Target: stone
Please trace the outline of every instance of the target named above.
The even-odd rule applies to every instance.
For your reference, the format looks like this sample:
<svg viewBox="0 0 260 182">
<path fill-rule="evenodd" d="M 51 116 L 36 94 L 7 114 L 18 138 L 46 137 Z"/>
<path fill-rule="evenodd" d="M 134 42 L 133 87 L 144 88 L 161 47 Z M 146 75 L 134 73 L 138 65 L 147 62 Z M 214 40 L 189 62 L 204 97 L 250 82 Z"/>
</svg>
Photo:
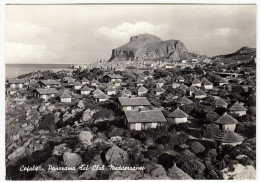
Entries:
<svg viewBox="0 0 260 182">
<path fill-rule="evenodd" d="M 55 106 L 53 105 L 49 106 L 48 105 L 47 109 L 52 112 L 55 108 Z"/>
<path fill-rule="evenodd" d="M 65 165 L 65 166 L 70 167 L 78 167 L 81 163 L 82 165 L 82 160 L 81 156 L 76 153 L 65 152 L 63 155 L 63 161 Z"/>
<path fill-rule="evenodd" d="M 156 164 L 147 164 L 145 167 L 145 173 L 142 179 L 169 179 L 167 175 L 166 176 L 166 172 L 162 165 Z"/>
<path fill-rule="evenodd" d="M 115 137 L 111 137 L 111 141 L 113 142 L 122 141 L 122 137 L 120 136 L 113 136 Z"/>
<path fill-rule="evenodd" d="M 11 160 L 13 160 L 14 159 L 25 155 L 26 149 L 23 145 L 22 147 L 20 147 L 15 150 L 10 154 L 8 155 L 8 159 Z"/>
<path fill-rule="evenodd" d="M 27 123 L 25 123 L 20 126 L 23 128 L 27 126 Z"/>
<path fill-rule="evenodd" d="M 92 144 L 93 135 L 92 134 L 90 131 L 84 131 L 80 132 L 79 136 L 79 140 L 84 146 L 88 146 Z"/>
<path fill-rule="evenodd" d="M 47 109 L 46 108 L 43 104 L 41 107 L 40 105 L 39 112 L 43 112 Z"/>
<path fill-rule="evenodd" d="M 61 156 L 62 155 L 66 152 L 71 152 L 71 150 L 69 147 L 68 148 L 66 143 L 62 143 L 64 144 L 61 144 L 57 146 L 54 147 L 52 154 L 53 155 Z"/>
<path fill-rule="evenodd" d="M 77 107 L 80 108 L 84 108 L 85 106 L 82 100 L 81 99 L 78 103 Z"/>
<path fill-rule="evenodd" d="M 106 161 L 110 164 L 114 165 L 115 166 L 123 165 L 127 165 L 130 161 L 128 153 L 117 146 L 115 145 L 108 149 L 108 150 L 105 155 Z"/>
<path fill-rule="evenodd" d="M 238 160 L 242 159 L 243 158 L 247 158 L 247 156 L 242 154 L 240 155 L 239 155 L 235 158 Z"/>
<path fill-rule="evenodd" d="M 225 180 L 231 179 L 236 180 L 255 180 L 256 178 L 256 172 L 255 168 L 251 165 L 244 166 L 240 164 L 236 164 L 235 166 L 234 164 L 234 170 L 230 171 L 228 170 L 230 169 L 226 168 L 222 170 L 224 179 Z"/>
</svg>

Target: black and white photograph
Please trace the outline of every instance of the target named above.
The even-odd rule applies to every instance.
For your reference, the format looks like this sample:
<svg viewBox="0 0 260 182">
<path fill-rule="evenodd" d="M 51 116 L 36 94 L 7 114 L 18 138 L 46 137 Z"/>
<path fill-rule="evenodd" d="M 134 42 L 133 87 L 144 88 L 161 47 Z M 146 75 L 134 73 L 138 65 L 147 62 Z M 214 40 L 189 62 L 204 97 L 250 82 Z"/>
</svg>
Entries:
<svg viewBox="0 0 260 182">
<path fill-rule="evenodd" d="M 3 166 L 5 166 L 5 180 L 184 180 L 257 180 L 256 141 L 256 86 L 257 4 L 218 4 L 200 3 L 196 4 L 158 3 L 143 3 L 139 4 L 123 3 L 114 4 L 98 3 L 60 4 L 4 4 L 4 23 L 4 60 L 5 72 L 1 73 L 4 80 L 4 91 L 5 105 L 3 122 L 5 141 Z"/>
</svg>

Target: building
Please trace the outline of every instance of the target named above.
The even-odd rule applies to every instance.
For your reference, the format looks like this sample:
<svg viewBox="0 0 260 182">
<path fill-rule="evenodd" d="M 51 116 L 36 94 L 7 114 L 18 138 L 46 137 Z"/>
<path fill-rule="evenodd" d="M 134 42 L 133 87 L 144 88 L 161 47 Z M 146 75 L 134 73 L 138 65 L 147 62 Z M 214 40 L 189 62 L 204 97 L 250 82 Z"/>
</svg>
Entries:
<svg viewBox="0 0 260 182">
<path fill-rule="evenodd" d="M 66 92 L 64 93 L 60 96 L 60 101 L 64 103 L 72 102 L 71 101 L 72 97 L 67 93 Z"/>
<path fill-rule="evenodd" d="M 138 79 L 136 82 L 136 87 L 143 86 L 143 81 L 142 81 Z"/>
<path fill-rule="evenodd" d="M 176 82 L 180 83 L 184 83 L 185 81 L 184 77 L 180 76 L 179 75 L 176 79 Z"/>
<path fill-rule="evenodd" d="M 170 113 L 168 117 L 171 118 L 173 118 L 175 123 L 178 124 L 182 123 L 186 123 L 187 121 L 187 119 L 189 115 L 187 114 L 178 107 L 177 109 Z"/>
<path fill-rule="evenodd" d="M 39 88 L 35 90 L 34 95 L 36 98 L 41 98 L 45 100 L 46 101 L 50 98 L 57 96 L 59 93 L 55 88 L 45 88 L 47 89 L 43 88 Z"/>
<path fill-rule="evenodd" d="M 98 87 L 99 82 L 97 80 L 93 79 L 91 82 L 91 85 L 96 87 L 97 85 Z"/>
<path fill-rule="evenodd" d="M 10 89 L 11 88 L 23 88 L 25 85 L 25 80 L 23 79 L 9 79 L 7 81 Z"/>
<path fill-rule="evenodd" d="M 235 130 L 236 126 L 236 124 L 239 122 L 231 116 L 226 113 L 224 113 L 220 118 L 215 121 L 215 123 L 219 125 L 219 129 L 222 131 L 228 130 L 233 131 Z"/>
<path fill-rule="evenodd" d="M 213 83 L 211 83 L 211 82 L 207 80 L 208 81 L 203 82 L 203 86 L 204 90 L 209 91 L 207 90 L 212 90 L 213 88 Z"/>
<path fill-rule="evenodd" d="M 81 95 L 89 95 L 93 89 L 86 86 L 85 85 L 82 89 L 81 87 Z"/>
<path fill-rule="evenodd" d="M 194 98 L 197 99 L 202 99 L 206 97 L 207 97 L 206 93 L 203 91 L 199 89 L 197 91 L 193 93 Z"/>
<path fill-rule="evenodd" d="M 8 90 L 7 88 L 6 94 L 11 95 L 13 95 L 17 93 L 17 90 L 14 88 L 9 88 Z"/>
<path fill-rule="evenodd" d="M 227 80 L 223 78 L 219 81 L 219 86 L 223 86 L 228 84 L 228 80 Z"/>
<path fill-rule="evenodd" d="M 194 79 L 193 83 L 192 81 L 192 86 L 200 88 L 202 83 L 201 81 L 196 78 L 197 79 Z"/>
<path fill-rule="evenodd" d="M 160 87 L 156 87 L 154 90 L 155 94 L 158 96 L 164 93 L 166 91 L 164 89 Z"/>
<path fill-rule="evenodd" d="M 90 80 L 88 80 L 85 78 L 84 77 L 81 81 L 82 86 L 83 85 L 91 83 L 88 81 Z"/>
<path fill-rule="evenodd" d="M 177 88 L 181 85 L 178 83 L 173 83 L 172 86 L 172 88 L 176 89 Z"/>
<path fill-rule="evenodd" d="M 242 144 L 242 143 L 244 139 L 243 137 L 233 131 L 226 130 L 226 131 L 221 132 L 219 133 L 215 136 L 214 137 L 215 142 L 216 140 L 217 146 L 222 145 L 230 145 L 235 146 L 241 144 Z"/>
<path fill-rule="evenodd" d="M 124 111 L 125 115 L 125 125 L 131 130 L 144 130 L 150 128 L 157 128 L 155 127 L 160 126 L 168 121 L 166 119 L 160 110 L 143 110 L 139 109 L 141 110 L 128 110 Z"/>
<path fill-rule="evenodd" d="M 183 84 L 181 84 L 180 87 L 177 88 L 181 90 L 186 94 L 188 88 L 189 87 Z"/>
<path fill-rule="evenodd" d="M 148 101 L 146 97 L 135 97 L 129 96 L 131 97 L 118 97 L 118 102 L 119 100 L 118 107 L 118 108 L 125 111 L 128 110 L 136 110 L 140 109 L 147 108 L 152 105 L 150 103 L 149 101 Z"/>
<path fill-rule="evenodd" d="M 161 78 L 157 81 L 156 85 L 157 87 L 161 87 L 167 82 L 163 79 Z"/>
<path fill-rule="evenodd" d="M 138 96 L 141 96 L 148 92 L 148 90 L 143 86 L 142 86 L 138 89 L 137 93 L 138 91 Z"/>
<path fill-rule="evenodd" d="M 96 95 L 105 94 L 99 89 L 95 89 L 97 90 L 93 91 L 93 93 L 92 93 L 95 98 Z"/>
<path fill-rule="evenodd" d="M 114 87 L 109 86 L 109 87 L 105 89 L 105 91 L 108 96 L 113 95 L 117 94 L 116 93 L 116 89 L 112 88 Z"/>
<path fill-rule="evenodd" d="M 76 90 L 80 90 L 82 86 L 79 82 L 76 82 L 74 85 L 74 89 Z"/>
<path fill-rule="evenodd" d="M 189 86 L 191 87 L 187 88 L 187 90 L 186 90 L 188 95 L 190 96 L 194 95 L 192 94 L 194 93 L 199 89 L 193 86 Z"/>
<path fill-rule="evenodd" d="M 54 80 L 41 80 L 38 82 L 41 88 L 51 88 L 60 86 L 60 83 L 58 81 Z"/>
<path fill-rule="evenodd" d="M 240 116 L 242 116 L 246 115 L 246 112 L 247 110 L 242 104 L 238 103 L 238 100 L 234 105 L 229 108 L 230 113 Z"/>
<path fill-rule="evenodd" d="M 220 98 L 215 99 L 212 103 L 212 105 L 216 108 L 227 108 L 228 104 L 227 102 Z"/>
<path fill-rule="evenodd" d="M 113 82 L 116 87 L 120 87 L 121 85 L 121 81 L 120 80 L 116 80 Z"/>
<path fill-rule="evenodd" d="M 94 96 L 94 97 L 96 101 L 96 102 L 100 102 L 107 101 L 109 98 L 109 96 L 108 96 L 103 93 L 104 94 L 99 94 Z"/>
<path fill-rule="evenodd" d="M 107 74 L 103 76 L 103 81 L 107 83 L 108 82 L 114 82 L 115 80 L 122 81 L 123 79 L 123 77 L 121 75 L 117 74 Z"/>
</svg>

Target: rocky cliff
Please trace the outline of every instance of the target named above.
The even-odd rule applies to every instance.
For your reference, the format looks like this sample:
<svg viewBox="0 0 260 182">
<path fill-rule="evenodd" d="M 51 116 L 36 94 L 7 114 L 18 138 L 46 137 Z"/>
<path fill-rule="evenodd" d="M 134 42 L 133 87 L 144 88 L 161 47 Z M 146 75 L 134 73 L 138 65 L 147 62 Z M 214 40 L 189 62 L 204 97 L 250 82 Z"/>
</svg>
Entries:
<svg viewBox="0 0 260 182">
<path fill-rule="evenodd" d="M 124 45 L 112 50 L 112 54 L 110 60 L 108 61 L 143 61 L 150 60 L 154 61 L 158 60 L 169 61 L 178 61 L 184 59 L 189 60 L 193 58 L 199 58 L 200 56 L 196 54 L 192 53 L 189 53 L 187 49 L 183 43 L 181 41 L 177 40 L 168 40 L 164 41 L 160 39 L 160 38 L 153 35 L 147 34 L 139 34 L 141 35 L 134 36 L 130 38 L 130 42 L 129 42 Z"/>
</svg>

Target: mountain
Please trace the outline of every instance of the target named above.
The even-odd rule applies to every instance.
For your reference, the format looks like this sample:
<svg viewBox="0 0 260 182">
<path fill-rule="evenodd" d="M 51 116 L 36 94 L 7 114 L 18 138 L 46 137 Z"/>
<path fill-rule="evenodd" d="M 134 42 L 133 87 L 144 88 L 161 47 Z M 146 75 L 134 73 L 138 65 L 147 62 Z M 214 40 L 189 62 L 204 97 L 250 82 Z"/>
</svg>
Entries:
<svg viewBox="0 0 260 182">
<path fill-rule="evenodd" d="M 175 61 L 184 60 L 182 59 L 190 60 L 194 58 L 201 59 L 203 59 L 207 56 L 203 56 L 193 53 L 189 53 L 187 49 L 183 43 L 181 41 L 177 40 L 168 40 L 164 41 L 160 38 L 156 36 L 148 34 L 142 34 L 135 36 L 131 37 L 129 42 L 117 48 L 112 50 L 112 54 L 110 59 L 108 60 L 111 61 L 143 61 L 150 60 L 154 61 L 158 60 L 167 61 Z"/>
<path fill-rule="evenodd" d="M 231 60 L 252 60 L 255 56 L 256 58 L 256 48 L 243 47 L 233 53 L 224 55 L 219 55 L 212 58 L 215 58 Z"/>
</svg>

